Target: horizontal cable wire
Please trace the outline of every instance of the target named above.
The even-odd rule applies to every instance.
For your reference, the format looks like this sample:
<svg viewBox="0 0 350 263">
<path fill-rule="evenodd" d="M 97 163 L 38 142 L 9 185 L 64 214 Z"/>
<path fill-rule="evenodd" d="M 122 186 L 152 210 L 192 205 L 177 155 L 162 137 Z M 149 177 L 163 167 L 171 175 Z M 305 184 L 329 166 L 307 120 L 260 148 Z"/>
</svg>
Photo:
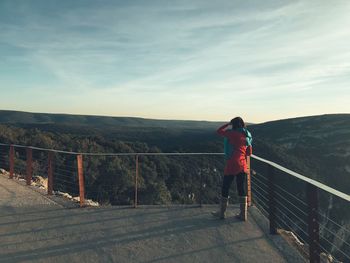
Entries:
<svg viewBox="0 0 350 263">
<path fill-rule="evenodd" d="M 253 191 L 253 198 L 254 200 L 257 196 L 259 200 L 264 202 L 264 205 L 265 203 L 268 208 L 269 204 L 269 200 L 263 196 L 259 193 L 254 193 Z"/>
<path fill-rule="evenodd" d="M 281 207 L 285 209 L 285 210 L 291 214 L 297 219 L 302 220 L 299 222 L 301 222 L 306 226 L 307 226 L 309 225 L 291 211 L 277 200 L 275 200 L 278 205 L 279 203 L 280 207 Z M 277 205 L 276 208 L 278 208 Z M 280 208 L 279 210 L 281 210 Z"/>
<path fill-rule="evenodd" d="M 76 185 L 72 184 L 68 184 L 65 182 L 64 182 L 57 180 L 54 184 L 54 186 L 63 186 L 67 187 L 71 189 L 75 188 Z"/>
<path fill-rule="evenodd" d="M 261 193 L 254 190 L 253 189 L 253 194 L 256 195 L 257 195 L 263 198 L 266 202 L 266 203 L 270 203 L 269 202 L 268 198 L 262 195 Z"/>
<path fill-rule="evenodd" d="M 251 169 L 255 171 L 255 175 L 252 175 L 252 178 L 260 178 L 267 182 L 268 180 L 267 176 L 266 176 L 262 173 L 258 172 L 253 169 Z"/>
<path fill-rule="evenodd" d="M 334 248 L 338 251 L 344 256 L 349 259 L 350 259 L 350 256 L 346 254 L 346 253 L 336 246 L 330 241 L 324 237 L 320 236 L 320 239 L 325 241 L 332 247 L 330 248 Z"/>
<path fill-rule="evenodd" d="M 66 187 L 70 189 L 75 189 L 75 191 L 78 187 L 78 185 L 70 184 L 65 183 L 65 182 L 58 181 L 54 183 L 54 186 L 58 186 L 59 185 L 63 187 Z"/>
<path fill-rule="evenodd" d="M 268 181 L 266 180 L 261 180 L 262 177 L 255 176 L 251 175 L 251 181 L 258 181 L 265 185 L 267 185 Z"/>
<path fill-rule="evenodd" d="M 65 182 L 73 183 L 77 183 L 79 181 L 75 180 L 71 180 L 70 178 L 66 178 L 60 175 L 58 176 L 56 176 L 52 179 L 55 181 L 59 180 Z"/>
<path fill-rule="evenodd" d="M 62 191 L 68 191 L 68 193 L 71 192 L 75 192 L 76 188 L 75 188 L 71 186 L 62 184 L 62 183 L 59 182 L 54 185 L 55 189 L 60 189 Z M 64 189 L 66 190 L 63 190 Z"/>
<path fill-rule="evenodd" d="M 334 221 L 328 217 L 324 215 L 320 214 L 320 212 L 318 212 L 318 215 L 323 216 L 321 217 L 325 218 L 331 222 L 336 225 L 343 230 L 344 230 L 349 233 L 350 233 L 350 230 L 347 229 L 343 226 L 342 226 L 338 223 Z"/>
<path fill-rule="evenodd" d="M 319 226 L 323 229 L 327 231 L 333 235 L 333 236 L 342 241 L 343 241 L 343 244 L 346 244 L 350 249 L 350 244 L 345 240 L 341 238 L 336 234 L 330 230 L 328 228 L 324 226 Z"/>
<path fill-rule="evenodd" d="M 299 226 L 293 221 L 292 220 L 292 219 L 278 208 L 276 206 L 276 210 L 283 215 L 285 215 L 283 216 L 287 219 L 295 226 L 305 235 L 308 236 L 308 233 L 305 232 L 307 231 L 303 229 Z"/>
<path fill-rule="evenodd" d="M 268 214 L 269 214 L 268 209 L 268 204 L 265 204 L 261 199 L 257 198 L 255 198 L 259 201 L 257 203 L 264 208 L 267 213 Z"/>
<path fill-rule="evenodd" d="M 263 197 L 263 199 L 267 201 L 268 203 L 269 201 L 269 196 L 266 192 L 262 190 L 261 192 L 259 189 L 259 187 L 252 185 L 253 186 L 251 190 L 252 193 L 257 194 L 258 194 Z"/>
<path fill-rule="evenodd" d="M 55 180 L 54 183 L 54 185 L 57 185 L 58 184 L 67 186 L 72 187 L 78 187 L 78 184 L 75 184 L 73 183 L 60 180 Z"/>
<path fill-rule="evenodd" d="M 304 215 L 307 216 L 307 213 L 305 212 L 295 205 L 288 200 L 277 192 L 277 191 L 274 192 L 282 199 L 286 202 L 287 202 L 299 211 Z"/>
<path fill-rule="evenodd" d="M 70 181 L 63 180 L 59 178 L 58 178 L 53 181 L 55 182 L 59 182 L 63 183 L 67 185 L 78 186 L 78 184 L 73 182 L 68 182 Z"/>
<path fill-rule="evenodd" d="M 261 187 L 254 183 L 252 183 L 252 186 L 258 189 L 262 192 L 267 196 L 269 196 L 268 192 L 265 190 L 261 188 Z"/>
<path fill-rule="evenodd" d="M 72 179 L 77 177 L 76 174 L 78 173 L 73 172 L 69 172 L 57 170 L 56 170 L 54 171 L 53 172 L 54 176 L 59 175 L 63 176 L 69 179 Z"/>
<path fill-rule="evenodd" d="M 75 171 L 63 169 L 56 167 L 54 170 L 56 174 L 58 170 L 58 172 L 66 173 L 73 174 L 74 174 L 77 172 Z"/>
<path fill-rule="evenodd" d="M 62 169 L 57 167 L 53 169 L 53 172 L 56 173 L 65 174 L 63 175 L 72 176 L 74 175 L 78 172 L 75 170 L 70 170 Z"/>
<path fill-rule="evenodd" d="M 62 175 L 57 174 L 55 174 L 59 176 L 55 176 L 54 179 L 55 181 L 55 179 L 58 180 L 58 179 L 69 182 L 76 182 L 78 181 L 73 178 L 67 177 L 66 177 Z"/>
<path fill-rule="evenodd" d="M 259 184 L 260 185 L 265 186 L 266 189 L 268 189 L 268 185 L 267 185 L 258 179 L 256 178 L 255 178 L 252 180 L 250 181 L 255 183 L 256 180 Z"/>
<path fill-rule="evenodd" d="M 256 180 L 266 185 L 268 185 L 269 181 L 270 180 L 265 177 L 266 176 L 260 175 L 262 176 L 251 175 L 251 179 L 254 180 Z"/>
<path fill-rule="evenodd" d="M 68 182 L 73 182 L 77 181 L 77 178 L 73 177 L 69 177 L 65 175 L 57 173 L 55 174 L 56 176 L 55 175 L 54 180 L 57 179 L 55 180 L 59 179 L 64 180 Z"/>
<path fill-rule="evenodd" d="M 61 163 L 56 163 L 55 166 L 68 168 L 73 169 L 77 169 L 77 165 L 75 164 L 73 165 Z"/>
<path fill-rule="evenodd" d="M 330 251 L 329 251 L 323 247 L 319 242 L 318 244 L 320 247 L 322 251 L 323 249 L 323 252 L 327 254 L 332 256 L 332 259 L 333 257 L 336 261 L 337 262 L 342 262 L 340 260 L 335 257 L 335 256 L 330 254 Z"/>
<path fill-rule="evenodd" d="M 277 221 L 275 222 L 277 226 L 281 229 L 287 230 L 284 228 L 289 228 L 291 227 L 285 224 L 287 223 L 283 222 L 281 222 L 285 225 L 283 227 L 282 224 L 279 222 Z M 297 237 L 299 239 L 304 243 L 302 244 L 307 244 L 309 243 L 305 241 L 301 236 L 296 233 L 293 232 Z"/>
<path fill-rule="evenodd" d="M 269 209 L 268 204 L 265 203 L 265 202 L 258 198 L 255 198 L 254 203 L 259 205 L 262 206 L 265 211 L 266 211 L 267 215 L 271 214 L 269 213 Z"/>
<path fill-rule="evenodd" d="M 273 185 L 275 186 L 282 191 L 287 194 L 291 197 L 298 201 L 302 204 L 306 206 L 306 207 L 308 206 L 307 203 L 306 203 L 302 200 L 298 198 L 294 195 L 290 193 L 278 185 L 276 184 Z"/>
<path fill-rule="evenodd" d="M 261 212 L 268 220 L 269 214 L 265 208 L 260 204 L 262 203 L 256 203 L 254 202 L 257 207 L 260 212 L 261 210 Z"/>
<path fill-rule="evenodd" d="M 59 180 L 55 180 L 54 184 L 55 183 L 60 183 L 60 184 L 74 187 L 78 187 L 78 184 L 73 183 L 65 181 Z"/>
<path fill-rule="evenodd" d="M 251 179 L 251 183 L 257 185 L 262 186 L 266 189 L 270 189 L 269 188 L 266 184 L 260 182 L 256 179 L 252 180 Z"/>
<path fill-rule="evenodd" d="M 72 180 L 77 178 L 77 176 L 74 176 L 77 174 L 73 173 L 75 174 L 71 173 L 61 172 L 56 170 L 53 174 L 55 178 L 56 177 L 63 177 L 69 179 L 67 180 Z"/>
<path fill-rule="evenodd" d="M 298 239 L 300 239 L 304 244 L 308 244 L 308 242 L 299 234 L 295 232 L 292 231 L 296 229 L 291 229 L 291 226 L 289 225 L 284 221 L 275 221 L 276 225 L 277 225 L 282 229 L 287 230 L 285 231 L 289 231 L 296 235 Z M 303 233 L 306 238 L 308 236 L 305 231 L 306 230 L 301 229 L 301 233 Z"/>
<path fill-rule="evenodd" d="M 264 202 L 268 207 L 269 201 L 269 200 L 258 192 L 252 192 L 253 194 L 253 198 L 254 200 L 257 196 L 260 200 L 260 201 L 264 201 Z"/>
<path fill-rule="evenodd" d="M 264 200 L 265 200 L 267 204 L 269 203 L 267 198 L 262 195 L 261 193 L 254 189 L 252 189 L 252 194 L 253 194 L 255 198 L 253 198 L 254 200 L 257 196 L 259 198 L 257 199 Z"/>
</svg>

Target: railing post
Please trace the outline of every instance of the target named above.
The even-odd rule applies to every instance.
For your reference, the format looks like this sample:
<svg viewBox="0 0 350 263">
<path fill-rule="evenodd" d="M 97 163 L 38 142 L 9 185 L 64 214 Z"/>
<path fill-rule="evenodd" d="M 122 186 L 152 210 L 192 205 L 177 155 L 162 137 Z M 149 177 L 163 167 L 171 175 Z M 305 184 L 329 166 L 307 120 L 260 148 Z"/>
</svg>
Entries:
<svg viewBox="0 0 350 263">
<path fill-rule="evenodd" d="M 54 152 L 50 151 L 48 153 L 48 190 L 47 194 L 50 195 L 54 194 L 53 193 L 53 153 Z"/>
<path fill-rule="evenodd" d="M 27 147 L 26 150 L 26 183 L 27 185 L 31 185 L 33 169 L 32 164 L 32 149 L 29 147 Z"/>
<path fill-rule="evenodd" d="M 269 163 L 268 166 L 268 176 L 269 196 L 269 218 L 270 230 L 270 234 L 277 234 L 276 217 L 275 204 L 276 206 L 275 199 L 275 188 L 274 183 L 275 185 L 274 178 L 274 168 Z"/>
<path fill-rule="evenodd" d="M 14 173 L 14 146 L 12 145 L 10 145 L 9 160 L 9 168 L 10 172 L 9 177 L 11 179 L 13 179 Z"/>
<path fill-rule="evenodd" d="M 251 189 L 251 159 L 249 155 L 247 158 L 248 175 L 247 173 L 247 202 L 249 208 L 251 205 L 252 200 Z"/>
<path fill-rule="evenodd" d="M 83 167 L 83 159 L 81 154 L 77 155 L 77 166 L 78 172 L 79 188 L 80 206 L 81 207 L 83 207 L 85 203 L 85 188 L 84 184 Z"/>
<path fill-rule="evenodd" d="M 134 201 L 134 208 L 136 208 L 138 203 L 138 176 L 139 164 L 139 160 L 138 155 L 136 155 L 135 160 L 136 164 L 135 165 L 135 184 Z"/>
<path fill-rule="evenodd" d="M 306 189 L 307 193 L 308 209 L 308 224 L 309 246 L 309 257 L 310 263 L 319 263 L 320 261 L 320 253 L 319 236 L 319 232 L 318 209 L 318 191 L 317 187 L 309 183 L 307 183 Z"/>
</svg>

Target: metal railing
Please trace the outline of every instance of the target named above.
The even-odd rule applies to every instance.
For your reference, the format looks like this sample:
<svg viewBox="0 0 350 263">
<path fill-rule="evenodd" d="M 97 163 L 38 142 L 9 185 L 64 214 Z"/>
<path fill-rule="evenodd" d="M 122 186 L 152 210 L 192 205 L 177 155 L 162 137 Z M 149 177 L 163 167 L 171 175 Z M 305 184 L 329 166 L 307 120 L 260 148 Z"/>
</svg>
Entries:
<svg viewBox="0 0 350 263">
<path fill-rule="evenodd" d="M 350 262 L 350 195 L 339 191 L 312 179 L 290 170 L 275 163 L 256 156 L 251 156 L 254 161 L 251 168 L 254 174 L 252 177 L 252 182 L 253 201 L 264 215 L 269 218 L 270 228 L 270 234 L 276 234 L 278 228 L 292 231 L 303 243 L 308 245 L 308 254 L 311 262 L 320 262 L 320 256 L 322 252 L 324 257 L 331 255 L 334 261 L 329 262 Z"/>
<path fill-rule="evenodd" d="M 191 177 L 186 178 L 193 181 L 189 188 L 183 191 L 183 195 L 191 194 L 183 203 L 195 203 L 201 205 L 213 200 L 212 196 L 204 196 L 210 191 L 216 195 L 221 187 L 219 178 L 223 167 L 223 153 L 96 153 L 64 151 L 19 145 L 0 144 L 0 167 L 5 168 L 9 171 L 9 179 L 19 174 L 25 175 L 26 184 L 31 185 L 33 174 L 47 175 L 47 191 L 49 195 L 57 191 L 69 193 L 73 196 L 77 196 L 81 206 L 86 206 L 85 197 L 97 200 L 105 200 L 106 196 L 99 195 L 113 195 L 117 204 L 123 200 L 127 200 L 127 204 L 137 207 L 139 202 L 146 203 L 142 187 L 144 178 L 139 173 L 146 174 L 150 168 L 143 166 L 143 158 L 185 158 L 168 160 L 167 165 L 178 162 L 183 162 L 188 170 L 193 170 Z M 350 262 L 350 223 L 345 220 L 350 218 L 350 196 L 312 179 L 290 170 L 275 163 L 253 155 L 251 159 L 251 175 L 248 175 L 248 191 L 250 199 L 269 220 L 271 234 L 276 234 L 279 228 L 292 231 L 303 243 L 308 245 L 307 253 L 311 262 L 320 262 L 321 253 L 331 255 L 340 262 Z M 123 193 L 117 191 L 112 187 L 116 184 L 125 184 L 125 188 Z M 190 165 L 184 162 L 189 158 L 200 158 Z M 156 159 L 147 161 L 155 165 L 152 169 L 158 170 Z M 339 211 L 347 208 L 345 215 L 340 215 L 331 211 Z M 114 172 L 120 174 L 118 181 L 112 181 Z M 210 168 L 208 159 L 218 158 Z M 98 178 L 94 178 L 100 168 L 103 175 Z M 124 164 L 123 168 L 115 172 L 120 163 Z M 118 196 L 126 193 L 127 197 L 121 200 Z M 123 173 L 129 173 L 128 177 L 123 177 Z"/>
<path fill-rule="evenodd" d="M 147 174 L 147 168 L 143 165 L 146 159 L 159 158 L 165 157 L 174 163 L 179 162 L 187 166 L 186 177 L 193 180 L 193 191 L 184 191 L 183 195 L 194 195 L 182 201 L 177 200 L 176 202 L 186 204 L 198 204 L 200 205 L 211 198 L 206 198 L 204 190 L 208 185 L 214 186 L 219 185 L 220 176 L 208 176 L 209 170 L 212 175 L 220 175 L 222 169 L 216 169 L 214 172 L 214 167 L 208 167 L 207 158 L 218 157 L 215 168 L 221 166 L 223 153 L 152 153 L 148 152 L 128 153 L 93 153 L 66 151 L 19 145 L 14 145 L 0 144 L 0 167 L 8 167 L 10 178 L 20 175 L 26 179 L 28 185 L 30 185 L 33 174 L 42 175 L 47 175 L 48 180 L 47 184 L 48 194 L 55 192 L 67 193 L 79 200 L 81 207 L 86 204 L 85 200 L 86 198 L 103 203 L 107 202 L 120 205 L 130 204 L 137 208 L 139 203 L 144 204 L 153 204 L 144 199 L 142 177 L 140 177 L 140 170 L 143 170 L 143 175 Z M 119 193 L 113 191 L 113 186 L 117 183 L 128 184 L 127 195 L 121 202 L 121 199 L 106 201 L 106 195 L 117 197 Z M 128 174 L 128 179 L 133 178 L 131 182 L 130 180 L 120 182 L 115 181 L 118 177 L 122 178 L 124 174 Z M 123 163 L 123 171 L 117 170 L 118 163 Z M 207 178 L 217 178 L 212 182 L 208 182 Z M 155 159 L 147 161 L 156 163 Z M 189 163 L 195 161 L 195 165 Z M 98 178 L 95 176 L 104 174 Z M 215 190 L 216 197 L 218 190 Z"/>
</svg>

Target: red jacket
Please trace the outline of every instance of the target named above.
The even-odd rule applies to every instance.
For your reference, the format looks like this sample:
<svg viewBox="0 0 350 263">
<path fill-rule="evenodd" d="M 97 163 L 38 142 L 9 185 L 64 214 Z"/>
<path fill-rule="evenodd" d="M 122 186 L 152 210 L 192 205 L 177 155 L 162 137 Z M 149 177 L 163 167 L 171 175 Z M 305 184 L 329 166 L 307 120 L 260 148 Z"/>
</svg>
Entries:
<svg viewBox="0 0 350 263">
<path fill-rule="evenodd" d="M 247 156 L 250 156 L 252 153 L 252 146 L 247 146 L 247 143 L 245 134 L 239 131 L 233 130 L 226 130 L 229 124 L 225 124 L 218 129 L 217 132 L 220 135 L 227 138 L 229 142 L 233 147 L 234 151 L 230 159 L 227 160 L 224 171 L 224 175 L 236 175 L 242 172 L 248 173 Z"/>
</svg>

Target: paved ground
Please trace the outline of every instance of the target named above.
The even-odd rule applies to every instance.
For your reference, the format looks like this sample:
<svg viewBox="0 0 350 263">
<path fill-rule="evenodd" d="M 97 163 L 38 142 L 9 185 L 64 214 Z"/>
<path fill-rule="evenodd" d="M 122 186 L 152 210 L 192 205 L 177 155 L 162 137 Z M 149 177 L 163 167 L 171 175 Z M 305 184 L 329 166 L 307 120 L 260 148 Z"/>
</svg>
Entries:
<svg viewBox="0 0 350 263">
<path fill-rule="evenodd" d="M 64 208 L 31 189 L 5 177 L 0 175 L 0 262 L 150 262 L 286 262 L 282 255 L 259 227 L 252 218 L 246 223 L 240 222 L 232 218 L 224 221 L 212 219 L 210 212 L 214 207 L 155 207 L 151 206 L 134 209 L 117 207 L 89 208 Z M 231 208 L 230 215 L 236 212 L 237 208 Z"/>
</svg>

